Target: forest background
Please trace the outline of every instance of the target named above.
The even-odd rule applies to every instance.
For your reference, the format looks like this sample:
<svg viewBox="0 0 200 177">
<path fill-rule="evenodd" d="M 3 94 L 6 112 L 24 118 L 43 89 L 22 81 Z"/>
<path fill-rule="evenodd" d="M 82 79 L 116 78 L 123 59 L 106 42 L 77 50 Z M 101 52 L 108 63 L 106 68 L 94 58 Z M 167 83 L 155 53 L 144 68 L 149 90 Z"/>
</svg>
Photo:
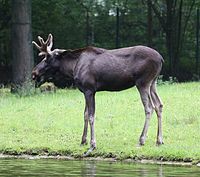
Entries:
<svg viewBox="0 0 200 177">
<path fill-rule="evenodd" d="M 30 10 L 29 15 L 32 19 L 30 20 L 32 35 L 30 35 L 33 40 L 37 40 L 38 35 L 46 38 L 49 33 L 54 34 L 54 47 L 59 48 L 72 49 L 84 47 L 90 45 L 110 49 L 138 45 L 146 45 L 151 47 L 160 52 L 165 60 L 164 66 L 162 71 L 163 79 L 173 78 L 179 81 L 184 81 L 199 80 L 199 15 L 200 0 L 108 0 L 49 0 L 47 1 L 33 0 L 29 2 Z M 13 17 L 13 9 L 16 9 L 16 3 L 13 5 L 16 0 L 0 0 L 0 83 L 5 84 L 12 82 L 14 73 L 13 70 L 20 70 L 20 66 L 16 64 L 15 59 L 11 52 L 17 43 L 14 35 L 12 35 Z M 40 59 L 36 57 L 37 54 L 35 49 L 34 56 L 34 63 L 38 63 Z M 18 3 L 18 5 L 24 5 Z"/>
</svg>

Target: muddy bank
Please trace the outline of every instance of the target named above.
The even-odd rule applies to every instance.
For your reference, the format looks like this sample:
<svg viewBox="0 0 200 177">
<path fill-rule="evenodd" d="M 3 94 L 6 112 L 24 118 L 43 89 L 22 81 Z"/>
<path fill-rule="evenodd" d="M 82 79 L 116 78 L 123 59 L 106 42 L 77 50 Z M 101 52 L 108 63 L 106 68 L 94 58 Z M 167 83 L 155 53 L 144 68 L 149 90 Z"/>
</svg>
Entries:
<svg viewBox="0 0 200 177">
<path fill-rule="evenodd" d="M 200 162 L 193 162 L 175 161 L 167 161 L 157 160 L 151 159 L 153 160 L 147 159 L 143 159 L 137 160 L 129 158 L 127 159 L 119 160 L 121 159 L 112 158 L 94 157 L 78 157 L 59 155 L 54 155 L 56 156 L 50 155 L 30 155 L 26 154 L 18 155 L 14 155 L 0 154 L 0 159 L 27 159 L 31 160 L 42 159 L 48 159 L 65 160 L 81 160 L 98 161 L 109 161 L 114 162 L 119 161 L 129 163 L 135 163 L 152 164 L 167 165 L 171 165 L 188 166 L 196 166 L 200 167 Z"/>
</svg>

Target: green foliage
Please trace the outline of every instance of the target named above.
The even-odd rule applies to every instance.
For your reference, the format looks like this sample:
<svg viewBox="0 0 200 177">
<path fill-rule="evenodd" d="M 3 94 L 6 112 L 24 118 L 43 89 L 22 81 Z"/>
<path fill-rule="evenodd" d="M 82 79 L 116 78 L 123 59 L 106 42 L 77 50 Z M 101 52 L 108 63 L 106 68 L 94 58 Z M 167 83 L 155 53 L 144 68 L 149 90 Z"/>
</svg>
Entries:
<svg viewBox="0 0 200 177">
<path fill-rule="evenodd" d="M 200 90 L 200 86 L 198 82 L 177 84 L 167 84 L 158 86 L 158 91 L 164 104 L 163 113 L 163 128 L 164 144 L 160 147 L 156 147 L 157 119 L 154 112 L 151 121 L 145 146 L 137 148 L 138 139 L 143 127 L 144 121 L 144 112 L 139 95 L 136 89 L 131 89 L 121 92 L 99 92 L 96 96 L 96 113 L 95 128 L 96 134 L 97 148 L 91 156 L 112 157 L 120 159 L 128 158 L 139 159 L 177 160 L 200 161 L 200 145 L 198 140 L 200 139 L 200 109 L 199 111 L 200 104 L 199 100 Z M 38 94 L 27 97 L 18 97 L 9 93 L 8 90 L 0 89 L 0 106 L 1 110 L 0 115 L 0 149 L 1 153 L 18 154 L 26 153 L 31 154 L 72 155 L 79 158 L 86 150 L 90 146 L 80 147 L 83 124 L 84 96 L 77 90 L 59 90 L 55 93 L 49 94 Z"/>
<path fill-rule="evenodd" d="M 161 75 L 158 77 L 157 84 L 160 85 L 168 85 L 178 83 L 178 81 L 176 77 L 169 77 L 169 79 L 168 80 L 164 80 L 163 77 L 163 75 Z"/>
<path fill-rule="evenodd" d="M 53 47 L 58 48 L 76 48 L 84 46 L 85 25 L 84 22 L 84 9 L 82 9 L 80 5 L 73 0 L 63 1 L 54 0 L 46 1 L 34 0 L 32 4 L 33 24 L 33 36 L 35 40 L 38 35 L 39 35 L 48 37 L 46 36 L 51 32 L 54 36 L 55 46 Z"/>
</svg>

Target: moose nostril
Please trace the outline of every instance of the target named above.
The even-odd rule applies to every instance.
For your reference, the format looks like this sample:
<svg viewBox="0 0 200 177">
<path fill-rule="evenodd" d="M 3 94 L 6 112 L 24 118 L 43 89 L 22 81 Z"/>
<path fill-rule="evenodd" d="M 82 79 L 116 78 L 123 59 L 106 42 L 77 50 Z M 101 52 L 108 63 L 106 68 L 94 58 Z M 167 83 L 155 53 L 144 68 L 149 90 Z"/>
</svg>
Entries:
<svg viewBox="0 0 200 177">
<path fill-rule="evenodd" d="M 38 74 L 39 73 L 35 71 L 33 72 L 32 73 L 32 79 L 35 80 Z"/>
<path fill-rule="evenodd" d="M 35 74 L 32 74 L 32 78 L 34 81 L 36 77 Z"/>
</svg>

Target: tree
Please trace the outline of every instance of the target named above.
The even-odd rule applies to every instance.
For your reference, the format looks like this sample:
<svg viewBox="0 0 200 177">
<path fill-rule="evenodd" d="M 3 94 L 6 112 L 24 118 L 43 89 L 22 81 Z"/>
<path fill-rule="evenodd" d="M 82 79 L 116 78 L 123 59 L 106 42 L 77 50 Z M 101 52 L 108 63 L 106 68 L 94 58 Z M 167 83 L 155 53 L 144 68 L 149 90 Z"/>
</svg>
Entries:
<svg viewBox="0 0 200 177">
<path fill-rule="evenodd" d="M 95 7 L 95 2 L 92 0 L 83 0 L 85 1 L 75 0 L 82 6 L 85 11 L 86 16 L 85 14 L 86 21 L 85 19 L 86 23 L 86 44 L 87 46 L 93 44 L 94 42 L 94 33 L 93 28 L 92 15 L 94 15 L 93 11 L 94 5 Z"/>
<path fill-rule="evenodd" d="M 17 92 L 20 93 L 20 91 L 26 89 L 30 84 L 30 78 L 31 72 L 33 65 L 32 45 L 32 41 L 31 20 L 31 0 L 12 0 L 12 21 L 11 32 L 12 54 L 12 76 L 13 86 L 11 91 Z"/>
<path fill-rule="evenodd" d="M 6 0 L 0 0 L 0 68 L 2 64 L 4 66 L 10 64 L 8 60 L 6 59 L 10 58 L 9 48 L 10 34 L 9 28 L 10 24 L 11 17 L 10 12 L 10 1 Z"/>
<path fill-rule="evenodd" d="M 181 0 L 166 0 L 164 1 L 148 0 L 148 6 L 149 4 L 152 8 L 160 23 L 163 30 L 166 35 L 166 44 L 168 52 L 169 59 L 169 63 L 170 75 L 176 77 L 178 77 L 179 72 L 180 55 L 188 23 L 189 19 L 195 3 L 195 0 L 189 1 L 188 2 Z"/>
<path fill-rule="evenodd" d="M 148 46 L 151 47 L 152 45 L 152 24 L 153 26 L 152 21 L 152 13 L 151 0 L 147 0 L 147 9 L 148 13 L 147 18 L 147 34 Z"/>
<path fill-rule="evenodd" d="M 196 69 L 196 74 L 199 75 L 199 35 L 200 31 L 199 27 L 200 29 L 199 20 L 199 15 L 200 17 L 199 9 L 197 9 L 197 13 L 196 26 L 197 26 L 196 29 L 196 66 L 195 71 Z"/>
</svg>

